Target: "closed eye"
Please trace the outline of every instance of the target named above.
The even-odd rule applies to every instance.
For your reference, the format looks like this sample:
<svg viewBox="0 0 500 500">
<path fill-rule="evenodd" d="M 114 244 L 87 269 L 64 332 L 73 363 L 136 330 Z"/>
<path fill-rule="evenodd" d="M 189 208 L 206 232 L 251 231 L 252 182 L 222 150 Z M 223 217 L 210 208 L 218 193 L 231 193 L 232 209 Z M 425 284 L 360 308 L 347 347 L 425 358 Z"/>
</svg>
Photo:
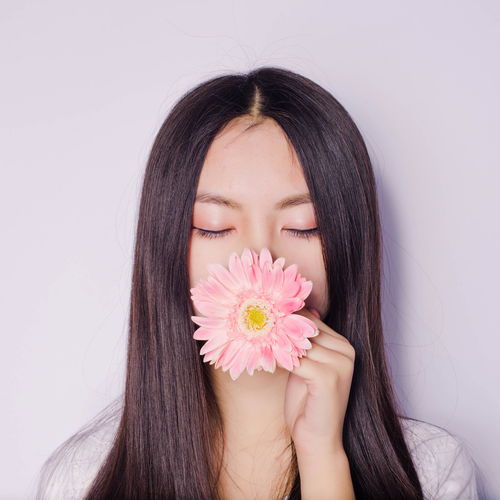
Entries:
<svg viewBox="0 0 500 500">
<path fill-rule="evenodd" d="M 218 238 L 222 237 L 233 230 L 228 229 L 217 231 L 211 231 L 193 227 L 196 231 L 198 235 L 207 238 Z M 284 230 L 291 233 L 297 237 L 309 239 L 319 232 L 317 227 L 305 230 L 289 229 Z"/>
</svg>

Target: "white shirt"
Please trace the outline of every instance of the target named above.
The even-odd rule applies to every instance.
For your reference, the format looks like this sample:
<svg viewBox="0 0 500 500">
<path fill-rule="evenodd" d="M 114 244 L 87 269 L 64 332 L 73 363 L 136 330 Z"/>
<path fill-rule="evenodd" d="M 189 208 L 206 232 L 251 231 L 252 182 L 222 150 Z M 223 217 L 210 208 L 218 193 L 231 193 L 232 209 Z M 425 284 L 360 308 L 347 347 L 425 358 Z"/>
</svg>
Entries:
<svg viewBox="0 0 500 500">
<path fill-rule="evenodd" d="M 442 500 L 452 500 L 457 499 L 478 500 L 478 494 L 475 463 L 462 440 L 440 427 L 429 423 L 404 419 L 401 419 L 404 435 L 414 462 L 423 490 L 425 499 Z M 112 443 L 119 419 L 114 418 L 91 432 L 82 435 L 74 448 L 58 462 L 44 464 L 47 473 L 54 473 L 49 477 L 43 476 L 43 480 L 39 484 L 41 496 L 36 498 L 40 500 L 81 500 L 96 474 Z"/>
</svg>

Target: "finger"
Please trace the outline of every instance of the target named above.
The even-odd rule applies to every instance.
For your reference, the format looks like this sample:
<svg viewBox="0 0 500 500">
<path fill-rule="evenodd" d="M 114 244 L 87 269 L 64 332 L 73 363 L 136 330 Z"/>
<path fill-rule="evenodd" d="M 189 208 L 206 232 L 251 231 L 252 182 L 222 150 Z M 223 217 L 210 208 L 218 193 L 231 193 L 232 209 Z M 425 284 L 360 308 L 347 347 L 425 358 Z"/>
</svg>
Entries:
<svg viewBox="0 0 500 500">
<path fill-rule="evenodd" d="M 325 323 L 319 319 L 307 309 L 305 308 L 295 312 L 294 314 L 300 314 L 306 317 L 312 321 L 317 325 L 319 329 L 329 335 L 339 339 L 343 339 L 344 341 L 349 342 L 348 339 L 334 330 Z"/>
<path fill-rule="evenodd" d="M 299 359 L 300 363 L 299 366 L 294 366 L 292 370 L 289 371 L 303 379 L 307 382 L 309 381 L 311 382 L 320 379 L 319 372 L 325 369 L 325 364 L 317 361 L 310 358 L 306 355 L 307 356 L 303 356 Z"/>
<path fill-rule="evenodd" d="M 338 352 L 353 361 L 354 361 L 355 357 L 355 350 L 353 346 L 346 340 L 348 339 L 343 340 L 327 334 L 320 330 L 320 334 L 315 337 L 309 338 L 309 340 L 313 346 L 310 350 L 314 349 L 314 345 L 316 345 Z"/>
<path fill-rule="evenodd" d="M 330 363 L 341 362 L 344 360 L 339 358 L 339 356 L 348 360 L 351 364 L 355 358 L 354 348 L 352 346 L 348 345 L 341 341 L 325 335 L 323 336 L 319 335 L 313 339 L 317 342 L 311 341 L 312 347 L 306 351 L 306 356 L 310 359 L 324 363 Z M 321 340 L 317 341 L 321 336 Z"/>
</svg>

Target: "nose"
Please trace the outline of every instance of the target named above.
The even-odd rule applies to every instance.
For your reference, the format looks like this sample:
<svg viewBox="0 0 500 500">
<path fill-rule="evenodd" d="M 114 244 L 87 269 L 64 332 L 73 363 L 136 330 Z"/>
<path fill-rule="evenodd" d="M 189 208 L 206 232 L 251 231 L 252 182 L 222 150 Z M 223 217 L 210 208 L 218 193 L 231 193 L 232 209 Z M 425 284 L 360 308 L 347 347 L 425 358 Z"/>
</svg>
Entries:
<svg viewBox="0 0 500 500">
<path fill-rule="evenodd" d="M 263 222 L 259 227 L 249 228 L 241 239 L 239 251 L 239 256 L 245 247 L 254 251 L 258 256 L 260 253 L 263 248 L 267 248 L 271 255 L 273 262 L 281 256 L 274 241 L 272 230 L 267 227 Z"/>
</svg>

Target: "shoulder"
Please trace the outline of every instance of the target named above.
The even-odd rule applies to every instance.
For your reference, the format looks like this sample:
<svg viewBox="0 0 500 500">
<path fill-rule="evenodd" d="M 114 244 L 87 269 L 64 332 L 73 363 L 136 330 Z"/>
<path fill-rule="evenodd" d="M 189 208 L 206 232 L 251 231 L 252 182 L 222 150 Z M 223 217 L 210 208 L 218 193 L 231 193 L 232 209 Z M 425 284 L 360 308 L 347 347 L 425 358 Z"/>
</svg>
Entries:
<svg viewBox="0 0 500 500">
<path fill-rule="evenodd" d="M 37 500 L 57 500 L 82 499 L 86 491 L 91 484 L 108 453 L 113 443 L 119 419 L 114 418 L 107 421 L 80 431 L 73 435 L 58 447 L 43 464 L 38 485 Z"/>
<path fill-rule="evenodd" d="M 473 500 L 478 498 L 476 475 L 476 465 L 464 441 L 445 429 L 433 424 L 401 416 L 400 420 L 409 449 L 422 486 L 425 498 L 442 499 L 466 499 Z"/>
</svg>

